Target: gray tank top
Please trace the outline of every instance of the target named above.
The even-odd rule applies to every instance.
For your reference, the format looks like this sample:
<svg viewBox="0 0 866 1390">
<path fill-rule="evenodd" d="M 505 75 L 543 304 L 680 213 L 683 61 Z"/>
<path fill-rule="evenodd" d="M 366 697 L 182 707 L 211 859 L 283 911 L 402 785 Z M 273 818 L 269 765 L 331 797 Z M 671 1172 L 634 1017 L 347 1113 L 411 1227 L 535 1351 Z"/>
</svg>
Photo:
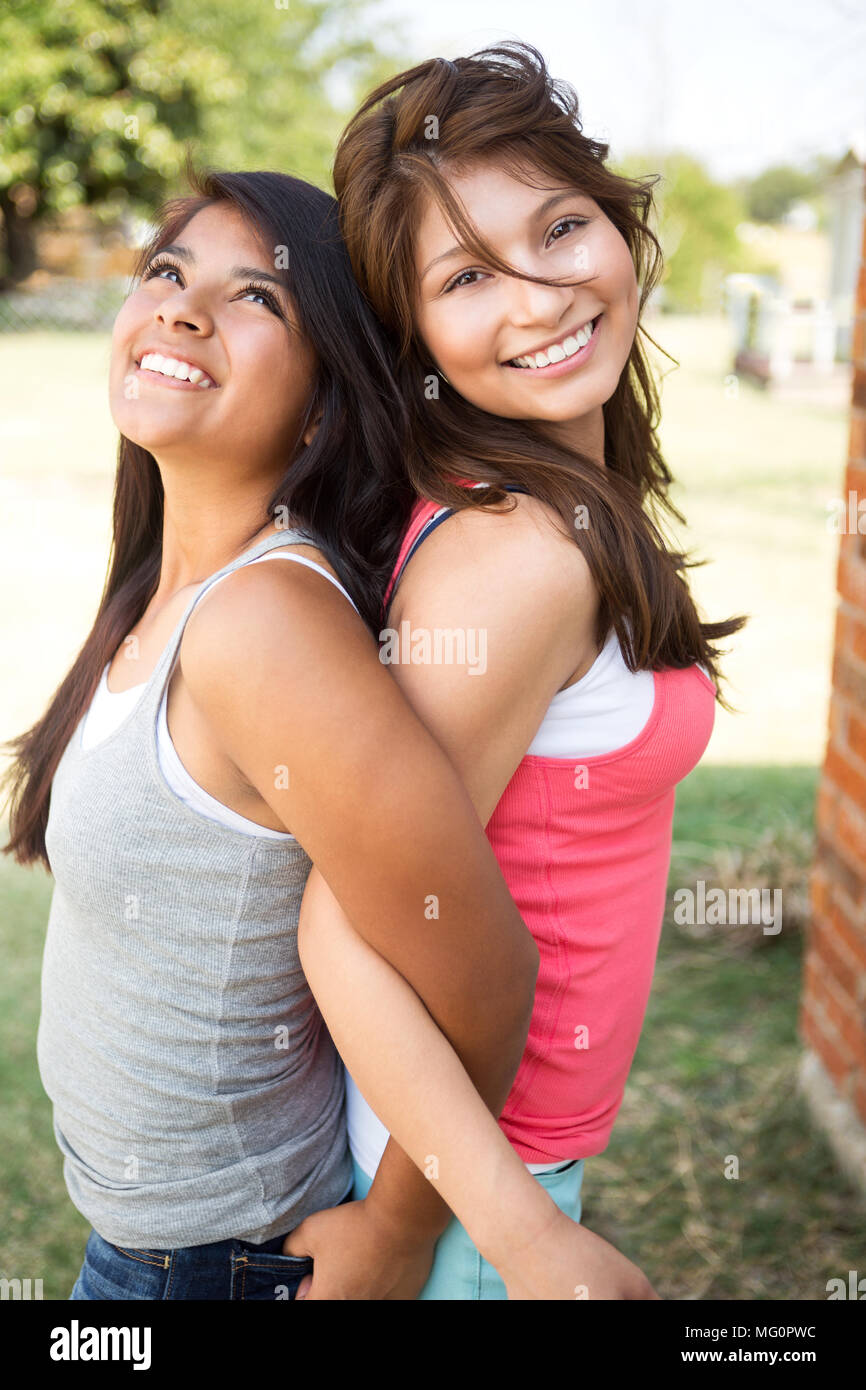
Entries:
<svg viewBox="0 0 866 1390">
<path fill-rule="evenodd" d="M 267 536 L 203 583 L 186 608 L 134 708 L 116 730 L 90 749 L 80 748 L 83 716 L 63 753 L 52 783 L 46 843 L 54 884 L 44 952 L 37 1056 L 43 1085 L 53 1104 L 54 1128 L 71 1201 L 104 1240 L 127 1247 L 167 1249 L 236 1237 L 259 1243 L 291 1229 L 313 1212 L 340 1203 L 352 1184 L 352 1168 L 345 1133 L 343 1069 L 300 966 L 297 945 L 298 910 L 312 862 L 299 843 L 255 836 L 208 819 L 181 802 L 164 779 L 157 756 L 157 716 L 190 613 L 212 582 L 276 546 L 311 542 L 301 530 L 285 530 Z"/>
</svg>

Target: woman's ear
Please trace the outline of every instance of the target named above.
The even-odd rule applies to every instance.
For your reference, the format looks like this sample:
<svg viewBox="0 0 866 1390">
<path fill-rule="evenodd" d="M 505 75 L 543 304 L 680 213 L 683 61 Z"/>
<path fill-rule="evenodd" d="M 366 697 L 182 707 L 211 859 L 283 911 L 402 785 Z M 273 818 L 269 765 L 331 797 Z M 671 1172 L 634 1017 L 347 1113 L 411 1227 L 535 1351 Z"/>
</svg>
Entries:
<svg viewBox="0 0 866 1390">
<path fill-rule="evenodd" d="M 304 445 L 309 446 L 316 434 L 322 419 L 322 412 L 320 409 L 317 414 L 308 426 L 303 435 Z"/>
</svg>

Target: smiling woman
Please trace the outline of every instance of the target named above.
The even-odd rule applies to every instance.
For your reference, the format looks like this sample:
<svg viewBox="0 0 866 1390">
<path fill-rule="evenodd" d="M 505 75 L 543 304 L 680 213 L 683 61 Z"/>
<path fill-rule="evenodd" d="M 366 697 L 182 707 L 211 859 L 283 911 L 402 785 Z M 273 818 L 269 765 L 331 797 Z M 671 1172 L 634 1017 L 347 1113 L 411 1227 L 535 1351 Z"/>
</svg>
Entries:
<svg viewBox="0 0 866 1390">
<path fill-rule="evenodd" d="M 185 244 L 173 240 L 146 260 L 138 286 L 119 313 L 114 327 L 110 395 L 114 418 L 124 436 L 168 451 L 164 466 L 184 468 L 188 474 L 204 465 L 213 476 L 215 457 L 239 454 L 243 443 L 270 473 L 297 448 L 315 374 L 316 353 L 298 326 L 286 285 L 264 267 L 276 261 L 278 246 L 267 247 L 240 210 L 211 205 L 198 211 L 184 230 Z M 191 321 L 195 324 L 194 349 L 187 343 Z M 194 405 L 181 399 L 192 392 L 201 398 Z M 309 445 L 314 435 L 309 428 L 303 442 Z"/>
</svg>

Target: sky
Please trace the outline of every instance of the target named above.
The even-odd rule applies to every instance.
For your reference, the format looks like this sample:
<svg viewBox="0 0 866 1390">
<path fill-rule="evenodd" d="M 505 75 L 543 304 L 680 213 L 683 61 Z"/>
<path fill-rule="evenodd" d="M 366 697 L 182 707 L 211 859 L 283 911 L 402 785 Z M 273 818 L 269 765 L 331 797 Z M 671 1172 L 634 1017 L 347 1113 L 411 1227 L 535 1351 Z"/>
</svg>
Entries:
<svg viewBox="0 0 866 1390">
<path fill-rule="evenodd" d="M 532 5 L 523 0 L 381 0 L 374 12 L 401 25 L 417 57 L 456 57 L 505 38 L 520 38 L 541 50 L 553 75 L 571 82 L 579 95 L 584 134 L 608 141 L 612 160 L 649 149 L 684 149 L 700 158 L 713 176 L 722 181 L 755 174 L 773 163 L 807 164 L 817 153 L 840 157 L 855 142 L 866 158 L 866 0 L 730 0 L 722 6 L 699 0 L 550 0 Z"/>
</svg>

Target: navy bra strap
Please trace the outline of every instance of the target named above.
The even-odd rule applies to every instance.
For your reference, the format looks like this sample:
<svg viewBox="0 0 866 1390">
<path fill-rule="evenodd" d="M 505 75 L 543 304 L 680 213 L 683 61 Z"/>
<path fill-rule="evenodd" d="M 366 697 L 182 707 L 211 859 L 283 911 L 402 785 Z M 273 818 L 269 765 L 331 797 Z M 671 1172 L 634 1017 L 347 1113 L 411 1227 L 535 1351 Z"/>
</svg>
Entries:
<svg viewBox="0 0 866 1390">
<path fill-rule="evenodd" d="M 434 515 L 422 529 L 411 546 L 395 578 L 392 588 L 392 598 L 408 563 L 422 542 L 443 522 L 453 514 L 454 508 L 445 508 L 442 512 Z M 529 495 L 528 489 L 515 485 L 502 485 L 503 490 Z"/>
</svg>

